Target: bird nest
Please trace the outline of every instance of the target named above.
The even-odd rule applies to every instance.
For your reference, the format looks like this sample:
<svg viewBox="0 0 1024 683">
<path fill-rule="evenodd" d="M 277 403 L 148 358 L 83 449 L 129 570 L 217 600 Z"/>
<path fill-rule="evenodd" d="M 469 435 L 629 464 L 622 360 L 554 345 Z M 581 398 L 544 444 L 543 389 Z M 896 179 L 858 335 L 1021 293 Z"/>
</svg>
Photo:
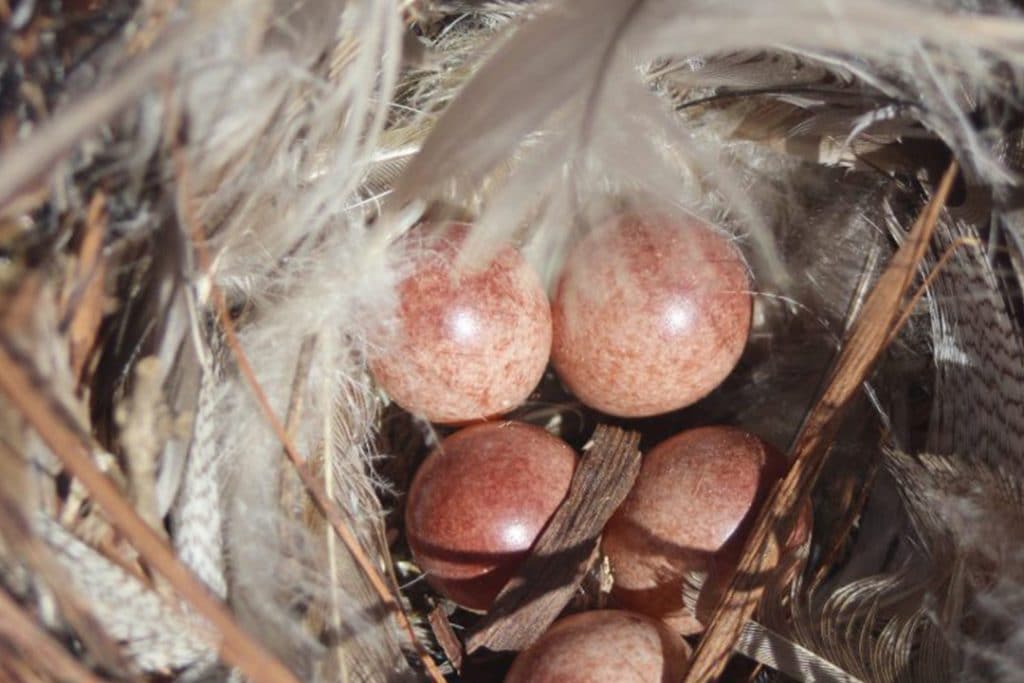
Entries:
<svg viewBox="0 0 1024 683">
<path fill-rule="evenodd" d="M 1024 409 L 1020 191 L 1024 22 L 1011 2 L 888 0 L 714 2 L 389 0 L 210 3 L 0 0 L 0 677 L 11 680 L 493 680 L 560 615 L 614 605 L 614 581 L 598 539 L 652 446 L 683 429 L 710 424 L 739 426 L 789 454 L 789 472 L 765 494 L 701 636 L 691 636 L 686 680 L 1017 681 L 1024 669 L 1019 643 Z M 403 236 L 426 220 L 470 223 L 460 262 L 475 268 L 511 241 L 552 291 L 568 250 L 611 214 L 651 210 L 683 213 L 715 226 L 741 250 L 752 281 L 753 319 L 743 358 L 719 387 L 691 407 L 644 419 L 611 418 L 578 402 L 551 372 L 509 418 L 545 427 L 583 454 L 565 500 L 491 609 L 482 614 L 460 610 L 428 585 L 406 541 L 402 511 L 416 466 L 450 431 L 392 403 L 367 370 L 379 329 L 395 326 L 397 289 L 418 255 Z M 778 537 L 788 537 L 808 503 L 815 519 L 799 577 L 772 581 Z"/>
</svg>

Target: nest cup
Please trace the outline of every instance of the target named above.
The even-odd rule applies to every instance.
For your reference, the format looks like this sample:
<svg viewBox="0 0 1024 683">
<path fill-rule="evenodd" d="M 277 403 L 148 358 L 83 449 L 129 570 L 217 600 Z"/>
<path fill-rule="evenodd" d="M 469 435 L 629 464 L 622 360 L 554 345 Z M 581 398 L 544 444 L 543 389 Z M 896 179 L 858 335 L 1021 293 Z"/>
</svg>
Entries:
<svg viewBox="0 0 1024 683">
<path fill-rule="evenodd" d="M 756 660 L 765 680 L 812 680 L 808 670 L 843 680 L 884 681 L 893 670 L 911 680 L 1016 680 L 1024 664 L 1014 647 L 1020 586 L 1022 380 L 1019 95 L 1024 23 L 1009 6 L 915 1 L 684 3 L 377 2 L 227 3 L 168 7 L 114 0 L 101 3 L 0 3 L 0 566 L 0 677 L 138 680 L 395 681 L 425 676 L 496 680 L 506 674 L 513 654 L 466 653 L 498 616 L 456 610 L 424 580 L 407 547 L 402 511 L 415 471 L 431 449 L 463 424 L 500 415 L 548 429 L 581 453 L 599 424 L 637 432 L 643 454 L 682 431 L 714 424 L 740 428 L 801 459 L 808 496 L 782 507 L 789 524 L 801 505 L 813 505 L 813 528 L 794 580 L 770 584 L 743 631 L 704 641 L 694 633 L 691 680 L 710 677 L 708 643 L 726 643 L 729 676 L 747 675 Z M 692 217 L 716 228 L 744 256 L 752 301 L 748 340 L 722 381 L 685 404 L 633 414 L 596 401 L 549 367 L 524 403 L 433 423 L 392 403 L 370 371 L 415 260 L 414 225 L 472 223 L 451 273 L 472 272 L 504 245 L 515 244 L 552 297 L 571 254 L 612 217 L 638 214 Z M 599 553 L 561 614 L 592 613 L 615 599 Z M 678 597 L 703 615 L 698 576 Z M 956 159 L 954 188 L 939 182 Z"/>
</svg>

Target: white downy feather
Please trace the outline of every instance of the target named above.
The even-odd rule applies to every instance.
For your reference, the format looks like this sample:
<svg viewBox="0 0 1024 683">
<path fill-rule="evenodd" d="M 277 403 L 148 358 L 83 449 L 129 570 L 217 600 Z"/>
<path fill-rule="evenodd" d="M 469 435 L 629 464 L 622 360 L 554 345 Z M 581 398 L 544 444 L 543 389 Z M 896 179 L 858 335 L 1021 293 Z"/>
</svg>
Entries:
<svg viewBox="0 0 1024 683">
<path fill-rule="evenodd" d="M 703 214 L 729 207 L 734 231 L 749 232 L 774 281 L 784 284 L 787 280 L 766 228 L 757 187 L 737 177 L 733 162 L 707 148 L 723 137 L 707 127 L 695 137 L 666 115 L 664 105 L 642 89 L 642 69 L 656 60 L 676 56 L 698 57 L 781 46 L 823 56 L 894 98 L 917 103 L 930 117 L 925 121 L 966 157 L 982 177 L 1002 183 L 1009 179 L 1007 170 L 995 159 L 990 145 L 966 121 L 964 109 L 990 88 L 998 92 L 992 73 L 997 60 L 1020 66 L 1023 56 L 1024 21 L 942 10 L 927 2 L 826 2 L 807 0 L 749 3 L 667 2 L 627 0 L 599 3 L 572 0 L 556 3 L 514 32 L 460 92 L 431 131 L 421 152 L 398 181 L 396 200 L 464 197 L 487 187 L 500 210 L 485 211 L 476 231 L 484 245 L 509 238 L 550 205 L 586 208 L 589 195 L 623 190 L 616 182 L 625 179 L 667 202 L 678 201 Z M 568 213 L 543 223 L 542 238 L 557 240 L 579 216 Z M 539 135 L 542 159 L 519 160 L 533 136 Z M 507 178 L 500 167 L 508 161 L 514 166 Z M 666 145 L 675 163 L 666 163 Z"/>
</svg>

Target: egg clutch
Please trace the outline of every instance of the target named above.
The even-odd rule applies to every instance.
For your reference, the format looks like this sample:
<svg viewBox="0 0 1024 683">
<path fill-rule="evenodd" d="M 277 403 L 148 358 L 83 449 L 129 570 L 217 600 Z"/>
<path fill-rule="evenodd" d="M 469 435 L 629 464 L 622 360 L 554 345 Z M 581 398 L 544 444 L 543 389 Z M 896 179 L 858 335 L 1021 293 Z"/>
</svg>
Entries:
<svg viewBox="0 0 1024 683">
<path fill-rule="evenodd" d="M 585 404 L 607 414 L 624 417 L 652 416 L 689 406 L 714 389 L 733 369 L 745 346 L 751 319 L 750 284 L 742 257 L 728 239 L 696 219 L 624 215 L 598 226 L 569 253 L 550 305 L 539 278 L 512 245 L 501 246 L 490 263 L 482 270 L 453 274 L 459 249 L 469 231 L 465 224 L 452 224 L 435 231 L 420 225 L 408 238 L 421 241 L 410 273 L 399 285 L 398 328 L 376 338 L 370 364 L 375 379 L 400 406 L 435 423 L 456 424 L 495 417 L 520 405 L 536 387 L 550 359 L 561 380 Z"/>
<path fill-rule="evenodd" d="M 618 418 L 641 418 L 672 412 L 696 403 L 720 385 L 738 363 L 750 333 L 752 310 L 751 284 L 743 257 L 728 236 L 692 216 L 629 214 L 608 218 L 570 248 L 550 301 L 540 279 L 513 245 L 502 245 L 484 269 L 456 271 L 458 255 L 470 228 L 466 224 L 420 225 L 408 234 L 411 267 L 398 287 L 397 322 L 372 338 L 369 366 L 378 385 L 404 410 L 435 423 L 463 428 L 444 439 L 417 470 L 408 493 L 405 512 L 406 537 L 413 557 L 433 589 L 467 610 L 486 611 L 522 562 L 569 490 L 578 456 L 567 443 L 538 426 L 500 418 L 529 399 L 550 363 L 565 389 L 590 409 Z M 517 660 L 508 680 L 559 680 L 559 665 L 608 650 L 614 637 L 660 646 L 641 650 L 652 682 L 678 667 L 690 649 L 680 637 L 700 634 L 727 583 L 758 506 L 788 467 L 784 455 L 757 437 L 731 426 L 713 425 L 681 432 L 646 452 L 635 485 L 605 528 L 600 545 L 614 579 L 610 609 L 564 618 Z M 794 577 L 811 530 L 809 505 L 782 549 L 779 573 Z M 684 591 L 700 575 L 695 599 L 684 601 Z M 607 676 L 587 680 L 619 680 L 611 667 Z"/>
</svg>

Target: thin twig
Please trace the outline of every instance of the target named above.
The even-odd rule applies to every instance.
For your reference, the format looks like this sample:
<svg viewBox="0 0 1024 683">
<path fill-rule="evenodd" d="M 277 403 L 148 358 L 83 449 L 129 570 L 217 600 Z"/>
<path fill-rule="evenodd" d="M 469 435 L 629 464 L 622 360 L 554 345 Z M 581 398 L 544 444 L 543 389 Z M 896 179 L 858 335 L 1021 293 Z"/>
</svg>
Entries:
<svg viewBox="0 0 1024 683">
<path fill-rule="evenodd" d="M 72 284 L 64 296 L 62 304 L 62 317 L 67 317 L 71 370 L 76 381 L 83 382 L 89 357 L 95 347 L 104 313 L 104 280 L 106 265 L 102 250 L 108 227 L 106 212 L 106 196 L 101 192 L 96 192 L 89 203 Z"/>
<path fill-rule="evenodd" d="M 296 362 L 285 420 L 286 431 L 290 437 L 294 436 L 302 418 L 304 393 L 303 389 L 308 378 L 316 343 L 316 336 L 308 336 L 301 344 Z M 278 471 L 278 498 L 281 508 L 289 513 L 300 508 L 303 493 L 289 463 L 280 459 Z"/>
<path fill-rule="evenodd" d="M 789 538 L 801 503 L 808 498 L 820 473 L 848 405 L 870 373 L 900 319 L 904 298 L 927 248 L 957 172 L 954 162 L 944 175 L 938 189 L 873 289 L 834 364 L 821 396 L 807 416 L 791 448 L 792 465 L 785 478 L 775 486 L 761 511 L 746 543 L 738 567 L 720 601 L 705 635 L 695 650 L 685 682 L 696 683 L 718 679 L 721 674 L 745 625 L 756 609 L 781 550 L 777 539 Z"/>
<path fill-rule="evenodd" d="M 93 502 L 105 512 L 112 525 L 120 532 L 151 568 L 163 576 L 184 600 L 206 619 L 220 637 L 218 648 L 224 661 L 239 668 L 252 680 L 267 683 L 299 683 L 278 659 L 267 652 L 241 629 L 224 606 L 208 593 L 204 585 L 178 560 L 173 551 L 142 519 L 109 479 L 95 466 L 90 456 L 89 438 L 60 404 L 50 398 L 40 389 L 45 383 L 30 359 L 17 351 L 5 336 L 0 335 L 0 389 L 74 477 L 78 479 L 90 494 Z"/>
<path fill-rule="evenodd" d="M 280 442 L 319 511 L 323 514 L 351 554 L 388 610 L 393 612 L 401 627 L 406 631 L 424 666 L 433 679 L 439 683 L 444 682 L 444 677 L 417 638 L 411 624 L 400 603 L 392 594 L 386 583 L 355 536 L 348 527 L 336 505 L 328 496 L 309 469 L 305 458 L 299 454 L 283 424 L 278 418 L 261 386 L 238 338 L 225 301 L 219 289 L 211 285 L 211 294 L 226 341 L 238 365 L 240 371 L 256 400 L 264 417 Z"/>
<path fill-rule="evenodd" d="M 274 411 L 239 340 L 224 294 L 210 278 L 209 285 L 209 296 L 227 344 L 245 381 L 253 395 L 263 416 L 279 441 L 315 505 L 334 530 L 383 602 L 385 608 L 393 613 L 400 626 L 407 634 L 425 669 L 435 682 L 444 683 L 444 677 L 418 638 L 399 600 L 395 598 L 384 579 L 344 520 L 340 511 L 309 469 L 306 458 L 299 453 L 284 424 Z M 188 187 L 188 175 L 182 150 L 176 147 L 174 156 L 184 221 L 192 239 L 200 272 L 212 275 L 212 260 L 208 251 L 201 223 L 195 215 Z"/>
</svg>

